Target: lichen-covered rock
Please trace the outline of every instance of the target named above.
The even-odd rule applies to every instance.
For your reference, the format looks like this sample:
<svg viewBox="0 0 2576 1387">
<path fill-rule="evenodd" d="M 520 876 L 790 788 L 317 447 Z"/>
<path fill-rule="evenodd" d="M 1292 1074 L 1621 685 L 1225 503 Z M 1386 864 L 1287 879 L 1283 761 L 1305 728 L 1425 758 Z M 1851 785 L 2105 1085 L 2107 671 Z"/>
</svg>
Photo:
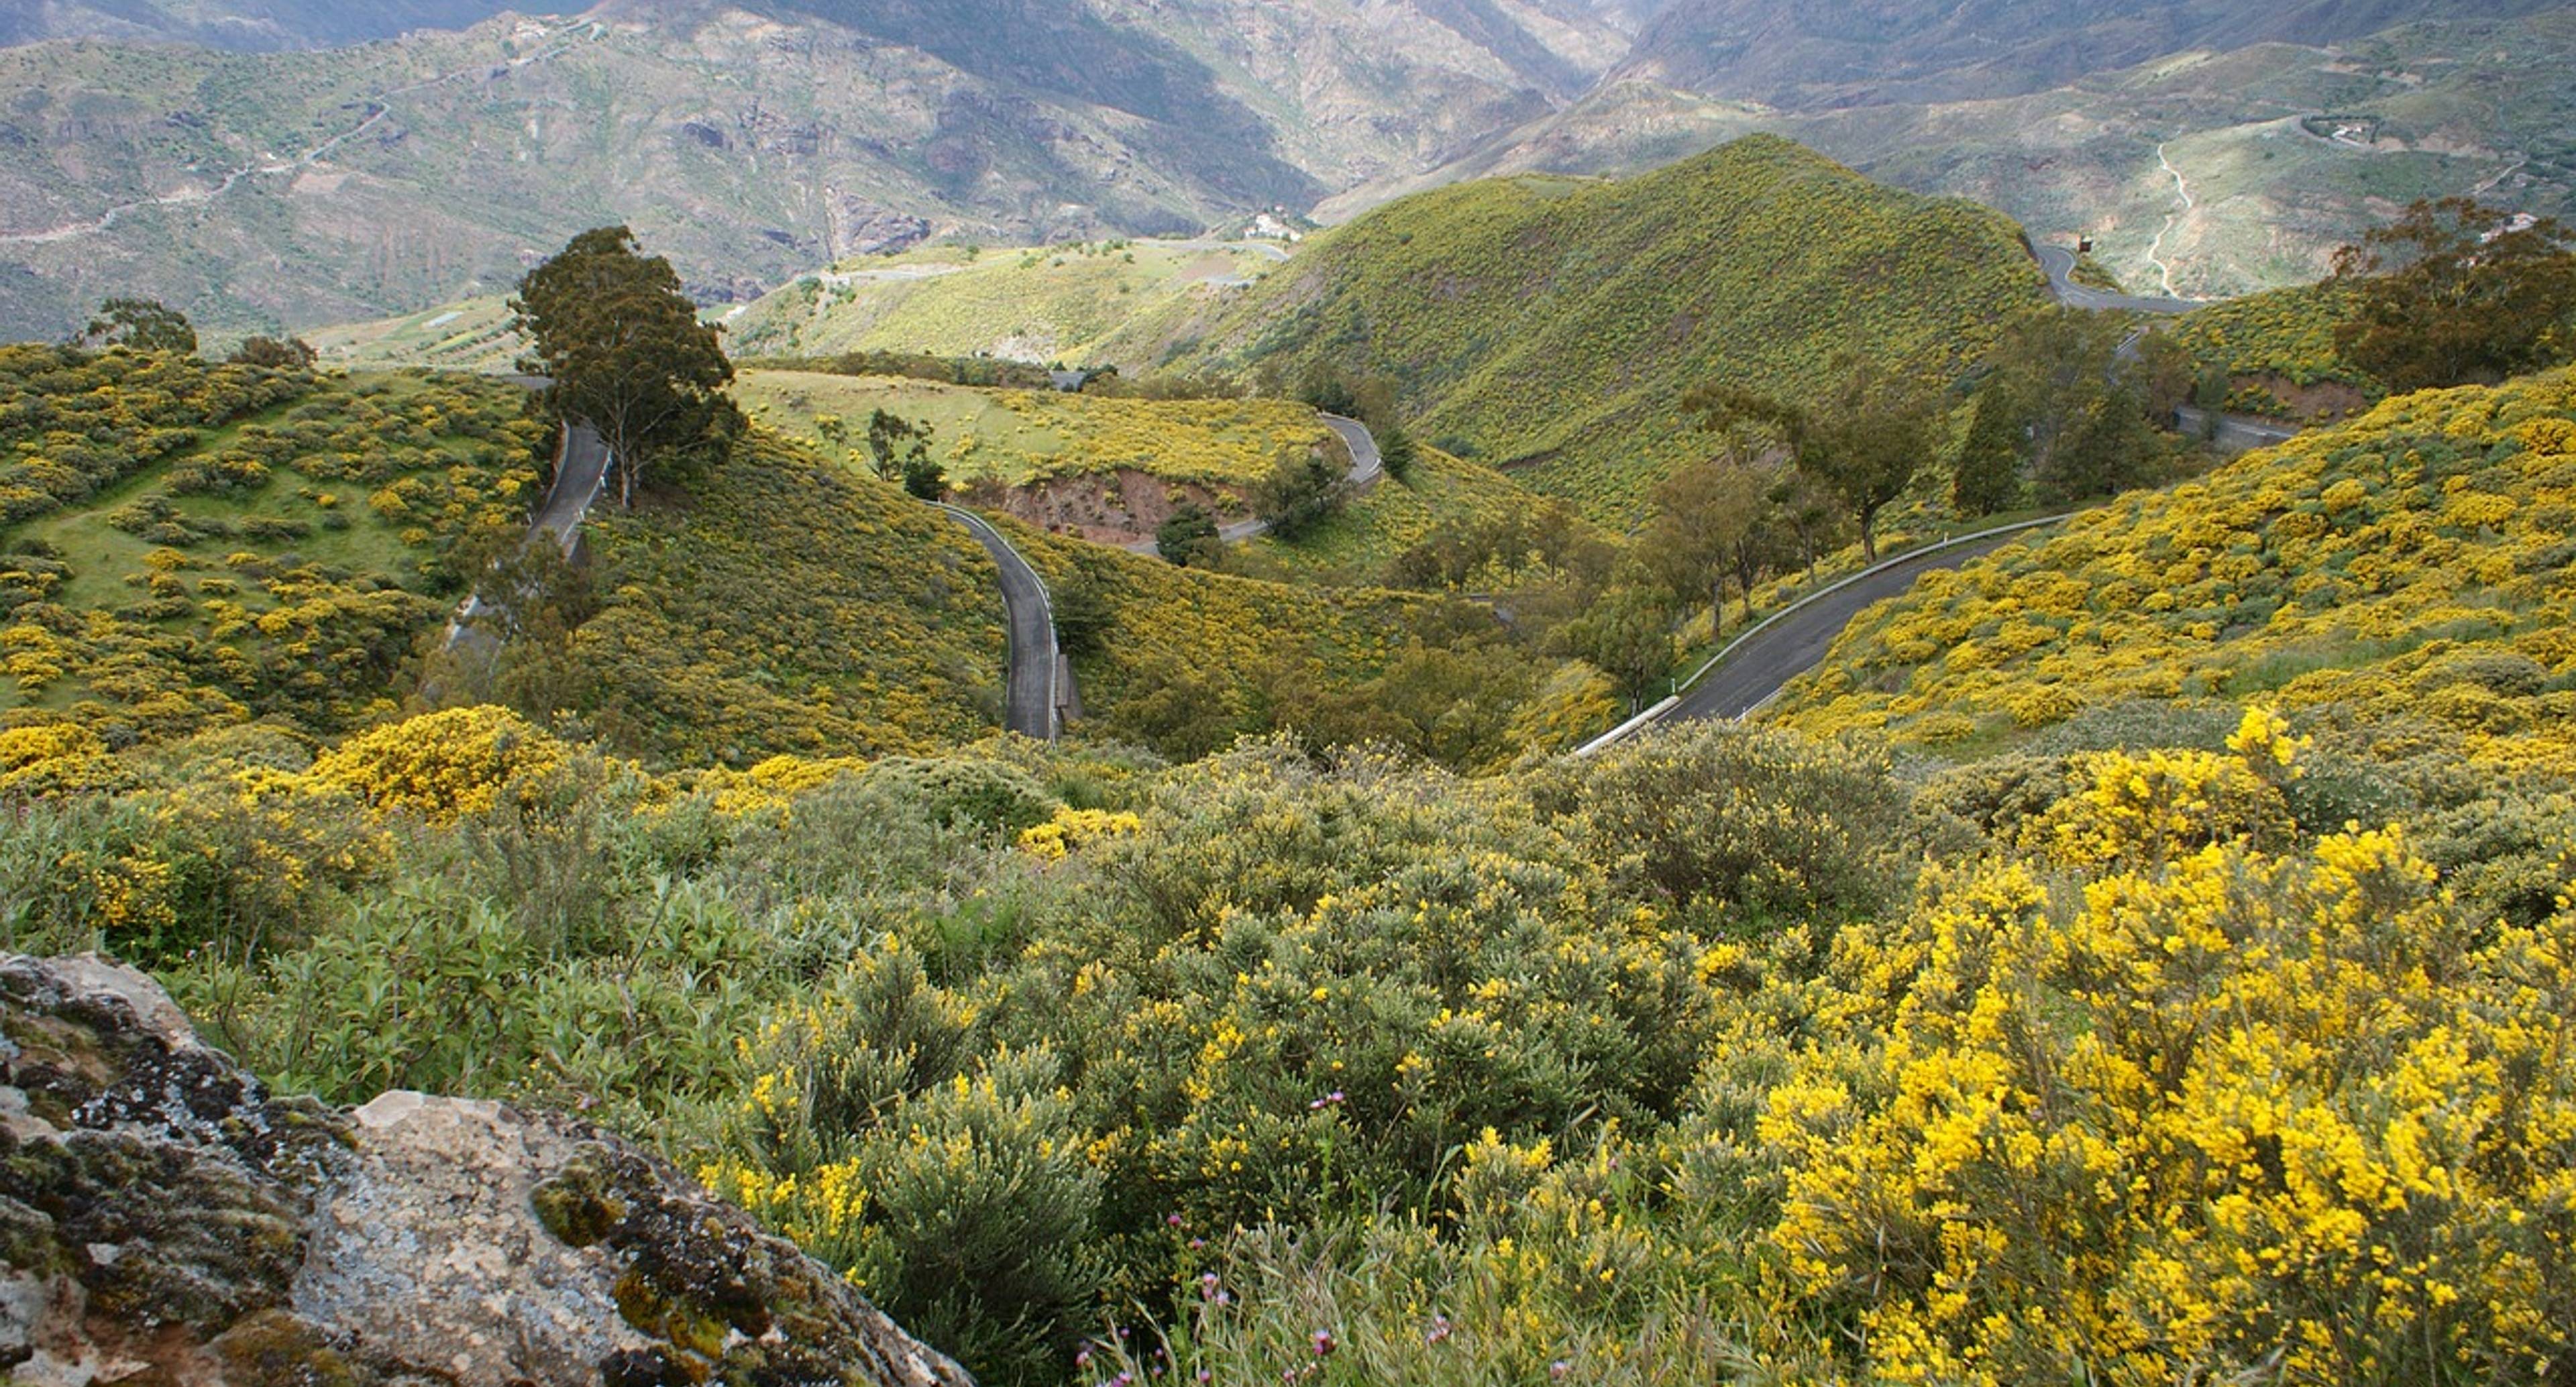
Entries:
<svg viewBox="0 0 2576 1387">
<path fill-rule="evenodd" d="M 349 1113 L 272 1095 L 197 1037 L 150 978 L 103 961 L 0 957 L 0 1372 L 30 1387 L 87 1387 L 87 1383 L 510 1387 L 514 1384 L 886 1384 L 890 1387 L 969 1387 L 957 1365 L 915 1342 L 830 1273 L 659 1161 L 573 1118 L 397 1092 Z"/>
</svg>

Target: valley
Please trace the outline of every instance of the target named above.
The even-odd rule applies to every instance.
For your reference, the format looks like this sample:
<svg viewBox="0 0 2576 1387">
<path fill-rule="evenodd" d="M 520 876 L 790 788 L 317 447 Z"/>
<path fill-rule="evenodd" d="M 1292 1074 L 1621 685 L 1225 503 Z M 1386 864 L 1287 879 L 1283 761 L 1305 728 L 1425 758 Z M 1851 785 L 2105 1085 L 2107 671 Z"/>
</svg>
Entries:
<svg viewBox="0 0 2576 1387">
<path fill-rule="evenodd" d="M 533 17 L 474 0 L 48 0 L 0 19 L 0 1377 L 37 1384 L 1039 1387 L 2148 1382 L 2554 1387 L 2576 1346 L 2576 229 L 2566 224 L 2566 4 L 1667 0 L 625 0 Z"/>
</svg>

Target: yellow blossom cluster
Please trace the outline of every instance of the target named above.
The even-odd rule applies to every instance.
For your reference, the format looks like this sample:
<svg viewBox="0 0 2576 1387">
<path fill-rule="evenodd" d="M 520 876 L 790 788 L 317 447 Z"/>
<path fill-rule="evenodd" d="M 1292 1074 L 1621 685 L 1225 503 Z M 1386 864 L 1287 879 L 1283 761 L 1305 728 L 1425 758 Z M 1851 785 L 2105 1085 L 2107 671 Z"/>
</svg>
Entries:
<svg viewBox="0 0 2576 1387">
<path fill-rule="evenodd" d="M 2190 696 L 2269 700 L 2293 711 L 2339 704 L 2365 720 L 2422 716 L 2452 730 L 2470 761 L 2576 769 L 2567 732 L 2576 704 L 2557 684 L 2576 671 L 2576 588 L 2567 581 L 2576 547 L 2576 382 L 2561 372 L 2495 387 L 2434 391 L 2387 401 L 2352 423 L 2314 432 L 2165 493 L 2137 494 L 2077 518 L 2057 537 L 2008 547 L 1956 572 L 1926 575 L 1908 596 L 1867 612 L 1844 633 L 1818 673 L 1791 686 L 1779 716 L 1812 733 L 1882 728 L 1900 740 L 1949 744 L 1969 734 L 2049 726 L 2089 707 Z"/>
<path fill-rule="evenodd" d="M 1142 829 L 1142 820 L 1132 812 L 1065 807 L 1058 809 L 1048 821 L 1023 831 L 1017 839 L 1018 847 L 1044 861 L 1061 861 L 1072 853 L 1099 842 L 1135 834 Z"/>
<path fill-rule="evenodd" d="M 2295 850 L 2202 830 L 2140 850 L 2132 784 L 2068 800 L 2044 847 L 2122 843 L 2131 851 L 2059 853 L 2089 874 L 2068 884 L 2007 860 L 1930 873 L 1911 921 L 1847 932 L 1824 979 L 1840 1034 L 1821 1034 L 1766 1100 L 1758 1128 L 1786 1177 L 1772 1243 L 1783 1303 L 1850 1313 L 1872 1374 L 1884 1381 L 2008 1383 L 2066 1376 L 2136 1383 L 2268 1375 L 2299 1381 L 2543 1380 L 2570 1350 L 2568 1230 L 2576 1211 L 2576 1079 L 2562 1050 L 2576 987 L 2576 916 L 2478 933 L 2399 832 L 2352 830 Z M 2247 718 L 2246 759 L 2277 762 L 2278 731 L 2262 713 Z"/>
</svg>

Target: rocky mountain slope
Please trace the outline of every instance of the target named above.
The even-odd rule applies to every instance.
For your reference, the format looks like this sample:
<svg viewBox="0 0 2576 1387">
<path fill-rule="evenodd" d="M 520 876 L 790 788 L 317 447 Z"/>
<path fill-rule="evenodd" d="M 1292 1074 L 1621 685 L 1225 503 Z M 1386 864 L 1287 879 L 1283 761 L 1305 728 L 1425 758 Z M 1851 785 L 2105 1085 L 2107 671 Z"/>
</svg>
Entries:
<svg viewBox="0 0 2576 1387">
<path fill-rule="evenodd" d="M 330 47 L 390 38 L 420 29 L 460 29 L 515 8 L 504 0 L 368 0 L 360 5 L 338 0 L 29 0 L 0 12 L 0 46 L 59 38 L 95 38 L 186 43 L 243 51 Z"/>
<path fill-rule="evenodd" d="M 1991 99 L 2040 91 L 2181 52 L 2234 50 L 2272 41 L 2324 46 L 2427 20 L 2501 20 L 2566 8 L 2561 0 L 2300 0 L 2280 5 L 2250 5 L 2233 0 L 1973 0 L 1961 4 L 1891 3 L 1887 0 L 1671 0 L 1643 31 L 1613 79 L 1642 80 L 1694 93 L 1792 110 Z"/>
<path fill-rule="evenodd" d="M 2471 6 L 2436 0 L 2262 10 L 2241 5 L 1783 5 L 1742 0 L 1697 0 L 1673 6 L 1644 29 L 1631 56 L 1579 104 L 1497 137 L 1430 176 L 1395 180 L 1328 201 L 1317 215 L 1336 221 L 1400 193 L 1447 181 L 1521 171 L 1616 173 L 1649 168 L 1756 129 L 1785 133 L 1877 177 L 1915 190 L 1974 198 L 2007 211 L 2044 237 L 2096 236 L 2103 261 L 2142 287 L 2212 297 L 2316 279 L 2332 251 L 2412 199 L 2473 192 L 2537 214 L 2561 213 L 2576 195 L 2576 86 L 2567 76 L 2576 46 L 2576 7 L 2527 1 Z"/>
<path fill-rule="evenodd" d="M 559 1115 L 396 1091 L 352 1111 L 276 1095 L 199 1039 L 165 992 L 145 974 L 96 958 L 0 957 L 0 1359 L 13 1382 L 182 1381 L 216 1384 L 453 1382 L 465 1387 L 597 1381 L 623 1386 L 708 1380 L 831 1382 L 868 1387 L 972 1387 L 958 1365 L 913 1340 L 841 1280 L 662 1162 L 591 1126 Z"/>
<path fill-rule="evenodd" d="M 1193 231 L 1276 206 L 1299 211 L 1338 188 L 1429 167 L 1486 135 L 1569 101 L 1624 55 L 1632 20 L 1611 0 L 1409 0 L 1376 6 L 1231 0 L 850 4 L 835 0 L 613 0 L 570 22 L 507 18 L 355 48 L 258 54 L 92 40 L 8 48 L 0 64 L 0 336 L 62 334 L 106 293 L 143 292 L 175 302 L 223 331 L 296 328 L 373 316 L 501 288 L 576 229 L 628 220 L 713 302 L 747 296 L 831 258 L 941 237 L 1017 243 L 1091 234 Z M 323 42 L 364 33 L 276 21 L 272 36 Z M 19 35 L 81 31 L 65 21 Z"/>
</svg>

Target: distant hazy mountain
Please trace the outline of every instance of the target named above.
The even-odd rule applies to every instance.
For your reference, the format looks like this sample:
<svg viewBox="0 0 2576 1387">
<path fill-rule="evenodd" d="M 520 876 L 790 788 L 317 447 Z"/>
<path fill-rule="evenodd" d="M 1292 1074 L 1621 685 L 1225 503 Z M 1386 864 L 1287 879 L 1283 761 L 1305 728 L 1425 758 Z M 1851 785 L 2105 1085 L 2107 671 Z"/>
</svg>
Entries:
<svg viewBox="0 0 2576 1387">
<path fill-rule="evenodd" d="M 2130 0 L 1675 0 L 1643 27 L 1632 53 L 1585 100 L 1497 137 L 1429 175 L 1402 176 L 1327 201 L 1321 215 L 1334 221 L 1403 193 L 1446 182 L 1512 172 L 1622 173 L 1657 166 L 1752 131 L 1780 131 L 1899 187 L 1972 197 L 2011 213 L 2042 237 L 2096 236 L 2104 263 L 2142 286 L 2210 297 L 2314 279 L 2333 251 L 2416 197 L 2472 193 L 2541 215 L 2576 211 L 2576 4 L 2561 0 L 2293 0 L 2280 4 Z"/>
<path fill-rule="evenodd" d="M 513 8 L 500 0 L 13 0 L 0 8 L 0 46 L 29 43 L 51 38 L 88 37 L 184 42 L 245 51 L 334 47 L 393 37 L 418 29 L 461 29 Z"/>
<path fill-rule="evenodd" d="M 2188 50 L 2232 51 L 2260 43 L 2331 44 L 2426 20 L 2505 19 L 2566 8 L 2565 0 L 2056 0 L 1671 0 L 1646 27 L 1613 79 L 1645 80 L 1691 93 L 1794 109 L 1871 104 L 1986 99 L 2026 94 Z"/>
<path fill-rule="evenodd" d="M 1641 9 L 1620 0 L 933 0 L 612 0 L 572 20 L 487 19 L 464 32 L 423 31 L 362 49 L 245 53 L 91 40 L 0 49 L 0 336 L 60 333 L 107 293 L 146 292 L 184 306 L 222 332 L 347 320 L 498 289 L 577 229 L 628 220 L 708 298 L 747 296 L 833 257 L 943 235 L 998 243 L 1197 230 L 1277 206 L 1299 211 L 1340 188 L 1429 168 L 1486 137 L 1567 104 L 1627 53 Z M 232 36 L 234 48 L 303 46 L 490 13 L 489 4 L 143 4 L 92 0 L 41 8 L 22 31 Z"/>
</svg>

